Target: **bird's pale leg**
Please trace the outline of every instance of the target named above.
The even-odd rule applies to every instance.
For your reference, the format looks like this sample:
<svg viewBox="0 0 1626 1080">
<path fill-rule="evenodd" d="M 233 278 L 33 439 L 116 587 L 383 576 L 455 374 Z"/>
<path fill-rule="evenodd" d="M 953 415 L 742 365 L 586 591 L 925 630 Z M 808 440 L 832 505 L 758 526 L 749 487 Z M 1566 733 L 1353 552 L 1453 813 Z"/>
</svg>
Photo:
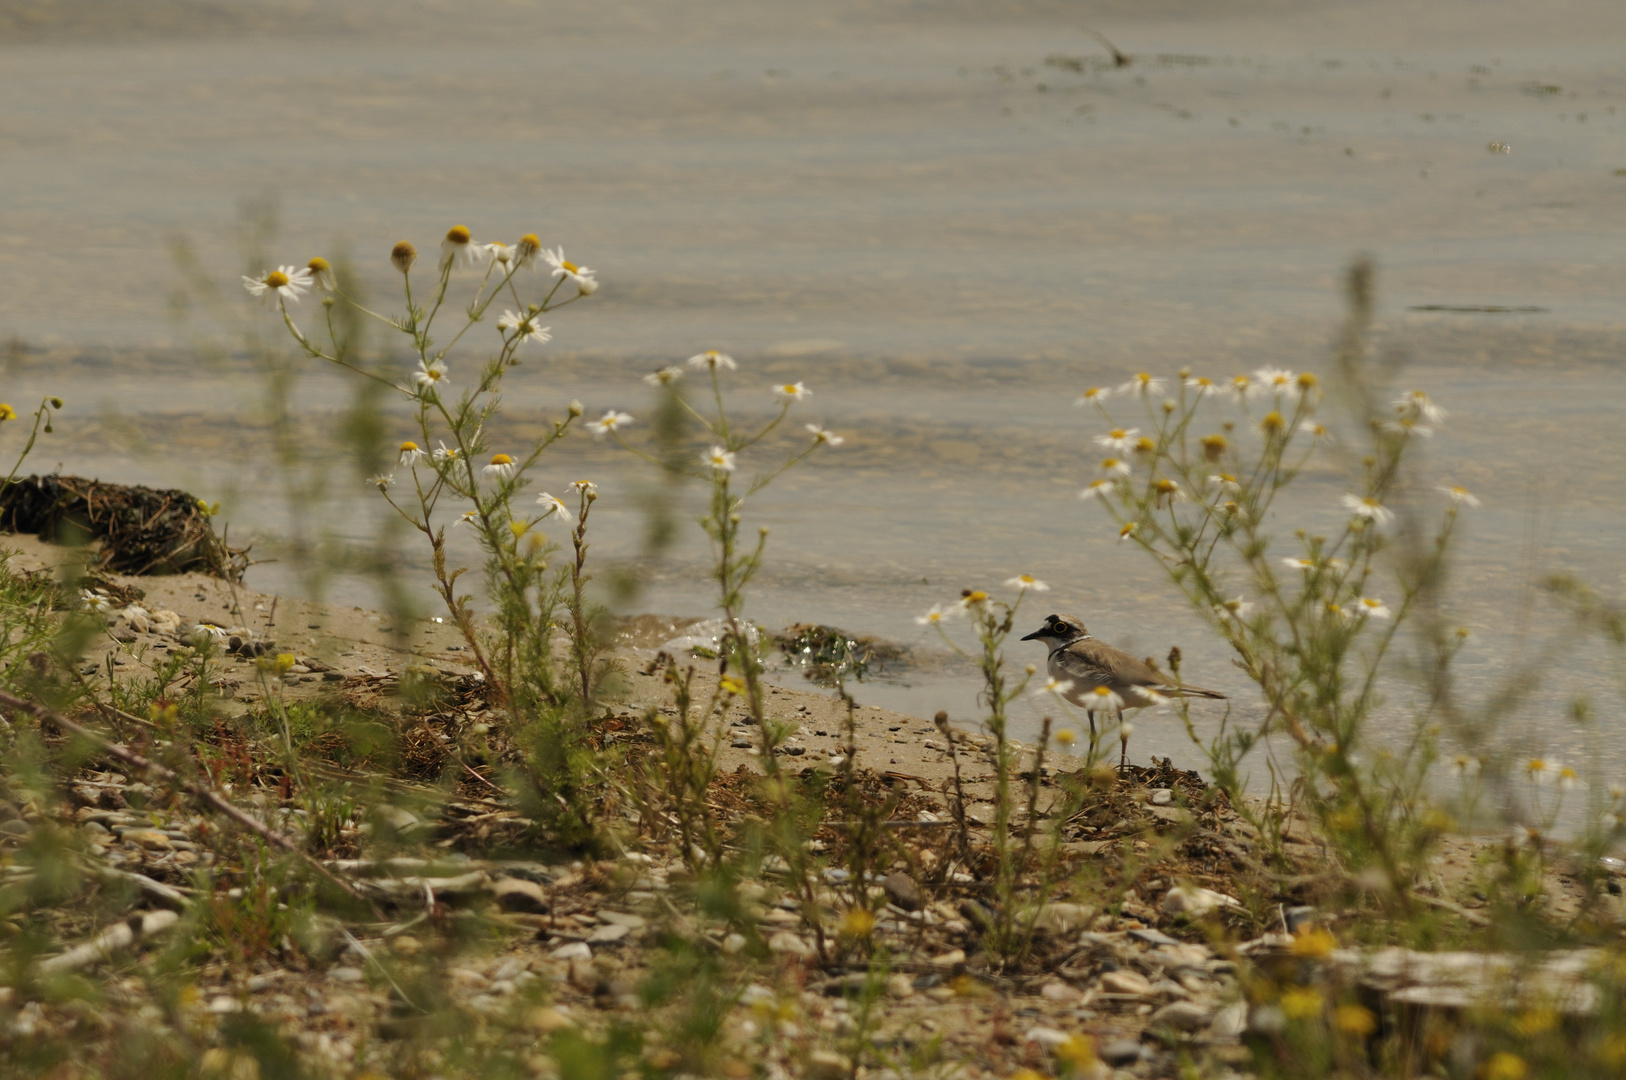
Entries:
<svg viewBox="0 0 1626 1080">
<path fill-rule="evenodd" d="M 1123 772 L 1127 771 L 1127 746 L 1129 739 L 1128 734 L 1122 734 L 1123 726 L 1123 713 L 1119 709 L 1116 714 L 1120 728 L 1121 752 L 1120 771 Z"/>
<path fill-rule="evenodd" d="M 1088 720 L 1090 728 L 1090 754 L 1089 759 L 1092 763 L 1096 760 L 1095 755 L 1098 745 L 1098 738 L 1095 720 L 1095 715 L 1094 711 L 1086 710 Z"/>
</svg>

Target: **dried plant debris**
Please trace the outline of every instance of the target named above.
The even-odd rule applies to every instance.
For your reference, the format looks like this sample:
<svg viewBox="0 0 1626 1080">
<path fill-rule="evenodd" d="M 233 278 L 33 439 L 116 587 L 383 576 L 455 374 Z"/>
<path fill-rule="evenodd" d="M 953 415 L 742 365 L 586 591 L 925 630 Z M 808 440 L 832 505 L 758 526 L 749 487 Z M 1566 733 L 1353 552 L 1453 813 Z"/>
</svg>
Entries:
<svg viewBox="0 0 1626 1080">
<path fill-rule="evenodd" d="M 860 681 L 869 676 L 889 674 L 906 662 L 907 652 L 903 647 L 868 636 L 853 635 L 837 628 L 820 624 L 796 623 L 773 636 L 773 644 L 784 654 L 787 664 L 802 670 L 807 679 L 819 685 L 832 686 L 845 679 Z"/>
<path fill-rule="evenodd" d="M 240 580 L 248 565 L 247 550 L 232 550 L 214 533 L 210 518 L 199 499 L 183 491 L 154 489 L 52 474 L 18 479 L 0 490 L 0 524 L 13 533 L 34 533 L 51 542 L 79 545 L 99 543 L 98 565 L 105 570 L 134 575 L 180 573 L 193 570 L 232 580 Z"/>
</svg>

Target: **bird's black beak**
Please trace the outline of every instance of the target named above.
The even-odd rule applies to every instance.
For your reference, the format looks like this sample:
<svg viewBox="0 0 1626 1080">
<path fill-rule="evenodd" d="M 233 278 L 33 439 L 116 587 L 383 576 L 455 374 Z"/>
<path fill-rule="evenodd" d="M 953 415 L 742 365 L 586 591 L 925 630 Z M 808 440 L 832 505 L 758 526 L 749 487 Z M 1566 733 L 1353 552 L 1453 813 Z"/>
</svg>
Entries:
<svg viewBox="0 0 1626 1080">
<path fill-rule="evenodd" d="M 1047 627 L 1043 626 L 1041 628 L 1021 638 L 1022 641 L 1033 640 L 1039 639 L 1045 634 Z"/>
</svg>

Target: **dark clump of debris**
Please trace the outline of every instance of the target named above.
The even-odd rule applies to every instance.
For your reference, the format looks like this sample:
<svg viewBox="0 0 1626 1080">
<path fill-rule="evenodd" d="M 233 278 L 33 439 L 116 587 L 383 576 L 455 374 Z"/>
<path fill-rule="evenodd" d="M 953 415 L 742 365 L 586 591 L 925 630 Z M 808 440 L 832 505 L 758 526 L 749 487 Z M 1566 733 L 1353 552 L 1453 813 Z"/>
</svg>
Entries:
<svg viewBox="0 0 1626 1080">
<path fill-rule="evenodd" d="M 790 664 L 803 669 L 806 678 L 821 685 L 834 685 L 840 679 L 851 678 L 861 681 L 867 676 L 885 673 L 888 667 L 900 664 L 906 654 L 901 647 L 870 637 L 852 635 L 840 629 L 820 624 L 798 623 L 787 627 L 773 638 L 774 645 L 782 651 Z"/>
<path fill-rule="evenodd" d="M 87 545 L 99 541 L 99 568 L 132 575 L 167 574 L 197 571 L 230 580 L 240 580 L 249 563 L 246 550 L 232 550 L 214 531 L 199 499 L 185 492 L 101 482 L 72 476 L 50 475 L 19 479 L 0 489 L 0 527 L 15 533 L 33 533 L 50 542 Z"/>
</svg>

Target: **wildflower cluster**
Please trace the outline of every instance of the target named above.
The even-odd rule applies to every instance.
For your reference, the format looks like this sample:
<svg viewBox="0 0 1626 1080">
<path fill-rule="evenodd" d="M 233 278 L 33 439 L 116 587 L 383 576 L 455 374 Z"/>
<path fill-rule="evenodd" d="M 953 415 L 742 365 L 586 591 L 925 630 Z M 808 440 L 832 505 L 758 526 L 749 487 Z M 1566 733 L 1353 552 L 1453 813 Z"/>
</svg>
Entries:
<svg viewBox="0 0 1626 1080">
<path fill-rule="evenodd" d="M 1113 388 L 1090 388 L 1078 399 L 1103 425 L 1092 441 L 1103 456 L 1080 496 L 1109 512 L 1121 542 L 1132 542 L 1152 556 L 1236 654 L 1239 665 L 1262 690 L 1267 710 L 1252 728 L 1231 729 L 1229 720 L 1207 744 L 1197 737 L 1183 703 L 1175 706 L 1222 784 L 1241 794 L 1240 760 L 1275 730 L 1293 739 L 1308 803 L 1342 842 L 1355 873 L 1371 865 L 1399 896 L 1408 888 L 1425 842 L 1414 824 L 1427 816 L 1423 777 L 1433 757 L 1433 726 L 1420 718 L 1404 758 L 1389 753 L 1371 734 L 1378 672 L 1413 607 L 1437 587 L 1458 511 L 1479 501 L 1461 487 L 1440 486 L 1445 501 L 1426 544 L 1411 539 L 1422 527 L 1409 512 L 1404 523 L 1395 503 L 1408 484 L 1401 465 L 1416 439 L 1430 437 L 1447 416 L 1424 390 L 1384 395 L 1360 380 L 1358 359 L 1343 357 L 1351 411 L 1368 444 L 1357 459 L 1319 419 L 1327 394 L 1318 375 L 1270 366 L 1222 380 L 1182 370 L 1172 379 L 1144 372 Z M 1283 552 L 1271 526 L 1276 501 L 1317 454 L 1329 468 L 1350 465 L 1346 490 L 1321 512 L 1338 523 L 1330 530 L 1299 530 Z M 1405 558 L 1389 557 L 1402 536 Z"/>
</svg>

